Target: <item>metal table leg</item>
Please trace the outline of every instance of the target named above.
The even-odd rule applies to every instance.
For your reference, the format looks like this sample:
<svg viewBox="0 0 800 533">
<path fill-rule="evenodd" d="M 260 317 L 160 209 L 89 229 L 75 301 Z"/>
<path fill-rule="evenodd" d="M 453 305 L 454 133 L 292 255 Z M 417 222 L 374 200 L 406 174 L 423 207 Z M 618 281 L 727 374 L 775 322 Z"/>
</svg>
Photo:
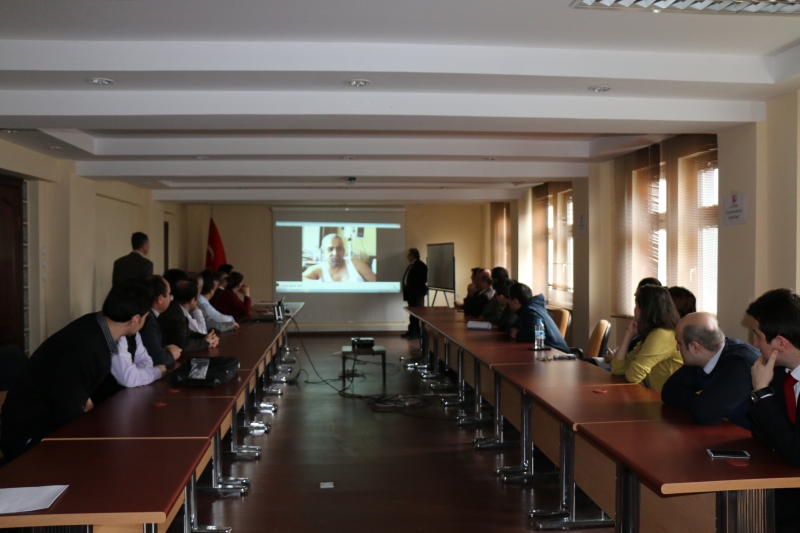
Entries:
<svg viewBox="0 0 800 533">
<path fill-rule="evenodd" d="M 456 388 L 456 384 L 452 383 L 448 380 L 444 381 L 445 382 L 431 384 L 431 391 L 449 391 Z M 444 342 L 445 364 L 445 369 L 449 368 L 449 363 L 451 355 L 450 351 L 451 344 L 448 339 L 445 338 Z M 452 394 L 447 393 L 448 398 L 442 398 L 444 405 L 448 405 L 447 401 L 452 401 Z"/>
<path fill-rule="evenodd" d="M 245 425 L 241 427 L 248 430 L 255 435 L 259 435 L 269 431 L 271 426 L 269 424 L 262 421 L 253 420 L 249 421 L 249 409 L 250 395 L 253 394 L 253 402 L 254 406 L 258 406 L 255 390 L 251 391 L 248 383 L 246 390 L 245 401 L 243 405 L 243 412 Z"/>
<path fill-rule="evenodd" d="M 225 454 L 230 457 L 246 459 L 255 459 L 261 457 L 261 447 L 259 446 L 238 445 L 238 427 L 237 417 L 238 415 L 235 404 L 232 408 L 231 439 L 230 450 Z"/>
<path fill-rule="evenodd" d="M 567 514 L 565 517 L 548 520 L 537 521 L 536 528 L 540 530 L 558 529 L 562 530 L 571 529 L 581 529 L 597 527 L 609 527 L 614 525 L 614 520 L 607 517 L 601 510 L 599 519 L 593 520 L 576 520 L 576 502 L 575 498 L 576 486 L 574 479 L 574 432 L 568 423 L 560 422 L 560 476 L 562 499 L 560 508 L 552 510 L 531 510 L 528 515 L 534 518 Z"/>
<path fill-rule="evenodd" d="M 442 399 L 443 405 L 448 407 L 467 405 L 469 403 L 466 397 L 466 384 L 464 380 L 463 365 L 463 350 L 460 346 L 457 351 L 457 378 L 458 396 L 453 399 Z"/>
<path fill-rule="evenodd" d="M 232 528 L 222 526 L 208 525 L 203 526 L 197 525 L 197 507 L 196 494 L 197 490 L 195 473 L 192 473 L 188 485 L 184 491 L 184 533 L 209 533 L 213 532 L 232 533 Z"/>
<path fill-rule="evenodd" d="M 476 358 L 474 358 L 474 395 L 474 415 L 471 416 L 467 415 L 459 418 L 458 422 L 461 427 L 487 424 L 491 423 L 491 418 L 483 416 L 483 399 L 481 393 L 480 361 Z"/>
<path fill-rule="evenodd" d="M 427 380 L 438 379 L 443 377 L 438 371 L 438 358 L 437 354 L 438 350 L 438 335 L 434 342 L 434 350 L 426 352 L 428 356 L 427 372 L 422 372 L 422 379 Z M 424 346 L 428 349 L 428 344 L 427 335 L 425 337 Z"/>
<path fill-rule="evenodd" d="M 494 411 L 494 418 L 495 434 L 491 437 L 475 439 L 474 441 L 475 445 L 478 450 L 496 449 L 505 449 L 519 446 L 519 442 L 505 440 L 503 428 L 504 418 L 501 412 L 501 376 L 495 372 L 494 377 L 494 396 L 495 400 Z"/>
<path fill-rule="evenodd" d="M 207 492 L 213 492 L 225 495 L 243 495 L 249 490 L 250 478 L 221 477 L 221 431 L 219 428 L 213 437 L 213 448 L 211 463 L 211 485 L 198 487 L 200 491 Z"/>
</svg>

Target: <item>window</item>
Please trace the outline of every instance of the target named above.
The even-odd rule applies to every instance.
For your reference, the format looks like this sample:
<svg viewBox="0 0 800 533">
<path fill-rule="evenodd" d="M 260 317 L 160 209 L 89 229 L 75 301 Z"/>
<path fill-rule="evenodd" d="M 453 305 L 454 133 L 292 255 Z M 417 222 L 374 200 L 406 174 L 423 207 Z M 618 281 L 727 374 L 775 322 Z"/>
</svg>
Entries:
<svg viewBox="0 0 800 533">
<path fill-rule="evenodd" d="M 574 208 L 571 182 L 553 182 L 548 184 L 547 210 L 548 252 L 547 258 L 548 272 L 548 303 L 566 307 L 571 307 L 574 288 L 574 271 L 573 267 L 574 255 L 573 226 L 573 216 Z"/>
<path fill-rule="evenodd" d="M 682 286 L 696 294 L 698 310 L 717 313 L 718 202 L 718 179 L 716 137 L 707 135 L 684 135 L 615 159 L 615 200 L 616 222 L 614 233 L 615 274 L 614 283 L 614 313 L 621 315 L 632 315 L 634 306 L 633 295 L 636 285 L 641 278 L 655 276 L 666 286 Z"/>
</svg>

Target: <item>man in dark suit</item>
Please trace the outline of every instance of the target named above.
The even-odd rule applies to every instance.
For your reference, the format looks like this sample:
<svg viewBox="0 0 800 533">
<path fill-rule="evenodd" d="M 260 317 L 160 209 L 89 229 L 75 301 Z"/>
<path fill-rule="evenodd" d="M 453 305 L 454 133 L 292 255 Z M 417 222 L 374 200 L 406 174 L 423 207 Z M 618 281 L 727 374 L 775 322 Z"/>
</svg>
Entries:
<svg viewBox="0 0 800 533">
<path fill-rule="evenodd" d="M 189 311 L 197 307 L 198 283 L 196 279 L 187 279 L 177 281 L 172 289 L 173 299 L 168 308 L 158 316 L 158 322 L 161 327 L 163 338 L 162 342 L 166 345 L 174 345 L 178 347 L 184 352 L 203 350 L 216 347 L 219 339 L 214 332 L 204 335 L 189 330 Z"/>
<path fill-rule="evenodd" d="M 171 302 L 170 296 L 171 292 L 170 286 L 163 277 L 156 275 L 145 277 L 145 283 L 150 290 L 153 298 L 151 311 L 147 316 L 145 323 L 139 333 L 143 343 L 154 364 L 168 366 L 174 363 L 181 355 L 181 348 L 173 344 L 168 345 L 164 344 L 160 325 L 158 321 L 158 316 L 167 310 Z"/>
<path fill-rule="evenodd" d="M 746 429 L 752 429 L 746 413 L 750 406 L 751 370 L 760 353 L 752 346 L 738 339 L 725 337 L 714 315 L 702 312 L 689 313 L 679 322 L 675 331 L 675 337 L 684 362 L 683 366 L 668 378 L 662 389 L 662 399 L 664 403 L 688 410 L 696 424 L 713 425 L 721 423 L 725 419 Z"/>
<path fill-rule="evenodd" d="M 149 240 L 147 235 L 141 232 L 137 232 L 132 235 L 131 240 L 133 251 L 129 254 L 116 260 L 113 267 L 112 281 L 112 285 L 117 285 L 122 282 L 132 279 L 137 280 L 143 280 L 144 278 L 153 274 L 153 263 L 145 257 L 149 250 Z"/>
<path fill-rule="evenodd" d="M 465 298 L 463 304 L 464 314 L 477 317 L 482 316 L 484 310 L 489 302 L 494 296 L 494 290 L 492 287 L 492 279 L 488 269 L 476 276 L 475 283 L 476 291 L 472 295 Z"/>
<path fill-rule="evenodd" d="M 798 382 L 800 375 L 800 297 L 789 289 L 775 289 L 767 292 L 750 304 L 746 312 L 753 320 L 754 347 L 761 351 L 761 356 L 752 367 L 752 405 L 746 414 L 751 420 L 753 438 L 776 451 L 794 467 L 800 467 L 800 426 L 797 414 L 797 396 L 800 389 Z M 800 489 L 775 489 L 776 533 L 800 531 Z"/>
<path fill-rule="evenodd" d="M 424 305 L 424 298 L 427 293 L 427 266 L 420 259 L 419 251 L 415 248 L 410 248 L 406 256 L 409 264 L 403 277 L 402 290 L 403 288 L 403 299 L 407 302 L 409 307 L 416 307 Z M 407 339 L 418 339 L 421 333 L 419 324 L 419 320 L 415 317 L 411 315 L 408 331 L 400 336 Z"/>
</svg>

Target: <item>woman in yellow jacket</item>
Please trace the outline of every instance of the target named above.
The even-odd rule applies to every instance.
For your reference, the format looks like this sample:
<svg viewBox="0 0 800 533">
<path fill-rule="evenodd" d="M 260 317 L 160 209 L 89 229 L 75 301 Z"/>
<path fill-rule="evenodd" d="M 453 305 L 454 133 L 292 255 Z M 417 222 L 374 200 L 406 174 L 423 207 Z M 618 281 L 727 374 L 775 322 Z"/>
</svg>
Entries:
<svg viewBox="0 0 800 533">
<path fill-rule="evenodd" d="M 677 347 L 674 331 L 679 321 L 679 316 L 669 292 L 666 288 L 652 285 L 645 285 L 637 291 L 634 318 L 627 328 L 619 349 L 611 362 L 611 372 L 617 375 L 624 375 L 629 382 L 636 383 L 644 382 L 646 386 L 660 393 L 665 381 L 684 363 Z M 628 348 L 633 336 L 637 335 L 641 340 L 629 353 Z"/>
</svg>

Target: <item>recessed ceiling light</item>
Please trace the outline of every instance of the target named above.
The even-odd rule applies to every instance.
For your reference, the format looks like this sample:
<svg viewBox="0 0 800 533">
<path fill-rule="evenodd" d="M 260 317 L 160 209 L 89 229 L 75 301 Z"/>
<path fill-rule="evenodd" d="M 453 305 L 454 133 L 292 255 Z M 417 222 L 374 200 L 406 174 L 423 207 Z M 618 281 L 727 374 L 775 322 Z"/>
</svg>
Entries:
<svg viewBox="0 0 800 533">
<path fill-rule="evenodd" d="M 353 156 L 343 156 L 342 159 L 345 160 L 352 160 L 356 158 Z"/>
<path fill-rule="evenodd" d="M 588 87 L 588 90 L 591 91 L 598 93 L 609 92 L 612 88 L 608 86 L 596 85 L 598 86 L 592 86 Z"/>
<path fill-rule="evenodd" d="M 89 83 L 103 86 L 112 85 L 115 83 L 114 80 L 107 78 L 96 77 L 94 78 L 88 78 L 85 80 Z"/>
<path fill-rule="evenodd" d="M 196 156 L 196 159 L 199 160 L 206 160 L 210 159 L 209 156 Z"/>
<path fill-rule="evenodd" d="M 62 150 L 63 148 L 62 146 L 54 145 L 53 146 L 49 146 L 49 149 L 52 150 Z"/>
<path fill-rule="evenodd" d="M 1 129 L 2 133 L 9 134 L 13 134 L 20 133 L 20 130 L 14 129 Z"/>
<path fill-rule="evenodd" d="M 485 157 L 484 160 L 487 161 L 494 161 L 497 159 L 494 157 Z"/>
<path fill-rule="evenodd" d="M 352 79 L 347 81 L 347 82 L 350 86 L 358 88 L 367 86 L 371 84 L 370 80 L 364 79 Z"/>
</svg>

